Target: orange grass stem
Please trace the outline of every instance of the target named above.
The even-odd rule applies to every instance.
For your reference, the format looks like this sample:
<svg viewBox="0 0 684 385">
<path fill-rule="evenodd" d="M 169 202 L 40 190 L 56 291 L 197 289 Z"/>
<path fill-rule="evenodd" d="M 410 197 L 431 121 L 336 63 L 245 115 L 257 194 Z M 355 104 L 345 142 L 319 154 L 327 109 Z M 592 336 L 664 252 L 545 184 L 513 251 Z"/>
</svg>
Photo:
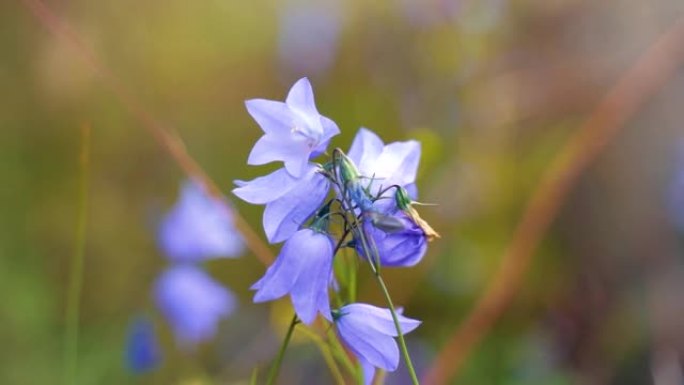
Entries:
<svg viewBox="0 0 684 385">
<path fill-rule="evenodd" d="M 546 170 L 528 202 L 511 240 L 501 258 L 500 266 L 473 309 L 451 335 L 422 380 L 425 385 L 443 385 L 457 375 L 468 355 L 488 332 L 512 301 L 522 284 L 522 280 L 530 265 L 533 254 L 572 188 L 583 173 L 612 140 L 620 130 L 640 109 L 676 72 L 684 60 L 684 18 L 681 18 L 668 30 L 657 39 L 631 68 L 625 72 L 599 103 L 594 110 L 568 141 Z"/>
<path fill-rule="evenodd" d="M 245 220 L 229 203 L 217 185 L 189 154 L 180 138 L 174 131 L 163 124 L 145 109 L 142 105 L 118 79 L 96 56 L 82 41 L 71 27 L 53 12 L 40 0 L 20 0 L 39 22 L 47 28 L 54 36 L 67 42 L 88 64 L 95 73 L 99 75 L 103 82 L 115 95 L 127 110 L 138 119 L 141 124 L 180 167 L 186 175 L 200 185 L 212 196 L 222 203 L 225 209 L 232 213 L 235 225 L 245 240 L 247 247 L 260 261 L 266 265 L 270 264 L 274 258 L 272 252 Z"/>
</svg>

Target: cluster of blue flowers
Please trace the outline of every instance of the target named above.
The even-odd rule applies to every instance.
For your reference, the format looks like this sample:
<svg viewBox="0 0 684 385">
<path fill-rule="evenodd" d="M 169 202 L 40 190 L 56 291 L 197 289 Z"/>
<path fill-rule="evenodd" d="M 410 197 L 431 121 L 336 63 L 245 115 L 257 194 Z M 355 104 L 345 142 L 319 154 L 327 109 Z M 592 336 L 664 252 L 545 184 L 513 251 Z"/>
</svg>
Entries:
<svg viewBox="0 0 684 385">
<path fill-rule="evenodd" d="M 234 294 L 211 277 L 201 266 L 202 262 L 215 258 L 232 258 L 242 254 L 244 247 L 242 238 L 234 228 L 232 217 L 223 204 L 207 194 L 198 184 L 188 181 L 182 185 L 179 201 L 163 219 L 159 227 L 158 236 L 159 247 L 171 263 L 160 275 L 154 285 L 153 292 L 156 305 L 167 321 L 181 349 L 188 350 L 214 336 L 219 321 L 232 313 L 237 305 Z M 137 374 L 154 368 L 161 360 L 151 321 L 145 317 L 138 317 L 131 325 L 127 349 L 128 367 Z"/>
<path fill-rule="evenodd" d="M 327 162 L 318 164 L 313 160 L 326 153 L 331 138 L 340 132 L 335 122 L 318 113 L 309 81 L 304 77 L 295 83 L 284 102 L 260 99 L 247 100 L 246 108 L 264 132 L 249 154 L 248 164 L 260 165 L 276 161 L 283 162 L 283 167 L 269 174 L 250 181 L 236 181 L 235 195 L 249 203 L 264 205 L 263 226 L 268 241 L 273 244 L 284 242 L 277 259 L 253 286 L 255 302 L 271 301 L 289 294 L 297 316 L 304 324 L 311 325 L 319 314 L 334 325 L 339 337 L 356 356 L 363 369 L 365 381 L 370 384 L 376 367 L 392 372 L 399 364 L 399 350 L 393 337 L 414 330 L 421 322 L 369 304 L 349 303 L 332 309 L 330 298 L 331 294 L 344 303 L 338 292 L 329 288 L 337 286 L 332 261 L 343 246 L 355 250 L 369 265 L 374 274 L 379 275 L 381 266 L 405 267 L 416 265 L 426 253 L 427 242 L 439 235 L 418 214 L 413 206 L 417 193 L 415 182 L 421 149 L 417 141 L 396 142 L 385 145 L 377 135 L 364 127 L 359 130 L 348 153 L 336 148 Z M 330 228 L 337 222 L 339 228 Z"/>
</svg>

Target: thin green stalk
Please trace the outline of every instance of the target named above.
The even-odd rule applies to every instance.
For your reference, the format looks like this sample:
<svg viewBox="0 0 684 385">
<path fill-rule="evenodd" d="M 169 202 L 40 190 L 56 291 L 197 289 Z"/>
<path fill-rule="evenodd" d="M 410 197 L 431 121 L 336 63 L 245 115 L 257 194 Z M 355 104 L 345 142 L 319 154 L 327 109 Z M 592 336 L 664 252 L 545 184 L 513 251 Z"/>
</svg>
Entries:
<svg viewBox="0 0 684 385">
<path fill-rule="evenodd" d="M 347 258 L 349 269 L 349 291 L 348 289 L 349 295 L 349 303 L 353 303 L 356 302 L 357 286 L 357 272 L 356 257 L 353 255 L 351 255 L 351 258 Z M 348 257 L 350 255 L 347 253 L 345 253 L 345 257 Z"/>
<path fill-rule="evenodd" d="M 90 149 L 90 126 L 86 124 L 81 128 L 81 144 L 79 160 L 80 165 L 79 178 L 78 205 L 77 219 L 75 232 L 74 251 L 71 262 L 67 302 L 66 306 L 64 354 L 64 385 L 72 385 L 76 383 L 78 360 L 78 341 L 80 302 L 83 281 L 84 260 L 88 207 L 88 190 L 89 182 L 88 178 Z"/>
<path fill-rule="evenodd" d="M 266 383 L 268 385 L 273 385 L 278 375 L 279 370 L 286 350 L 296 325 L 298 322 L 297 315 L 295 314 L 292 319 L 284 340 L 277 355 L 274 363 L 270 370 Z"/>
<path fill-rule="evenodd" d="M 403 355 L 406 362 L 406 365 L 414 385 L 419 385 L 419 381 L 412 363 L 398 319 L 394 306 L 389 293 L 382 277 L 377 273 L 376 279 L 381 287 L 384 295 L 388 304 L 398 336 L 399 341 L 401 350 Z"/>
<path fill-rule="evenodd" d="M 360 363 L 358 363 L 357 366 L 356 381 L 358 385 L 363 385 L 365 384 L 364 373 L 363 371 Z"/>
<path fill-rule="evenodd" d="M 351 375 L 356 376 L 358 371 L 347 355 L 345 350 L 338 339 L 336 334 L 331 330 L 333 329 L 328 329 L 328 338 L 331 345 L 331 349 L 333 353 Z"/>
<path fill-rule="evenodd" d="M 330 371 L 333 378 L 338 385 L 344 385 L 345 381 L 343 376 L 333 356 L 331 348 L 326 344 L 324 340 L 313 331 L 307 328 L 299 328 L 300 332 L 309 337 L 319 349 Z"/>
<path fill-rule="evenodd" d="M 257 383 L 258 373 L 258 369 L 259 368 L 255 367 L 252 372 L 252 376 L 251 374 L 249 385 L 256 385 Z"/>
</svg>

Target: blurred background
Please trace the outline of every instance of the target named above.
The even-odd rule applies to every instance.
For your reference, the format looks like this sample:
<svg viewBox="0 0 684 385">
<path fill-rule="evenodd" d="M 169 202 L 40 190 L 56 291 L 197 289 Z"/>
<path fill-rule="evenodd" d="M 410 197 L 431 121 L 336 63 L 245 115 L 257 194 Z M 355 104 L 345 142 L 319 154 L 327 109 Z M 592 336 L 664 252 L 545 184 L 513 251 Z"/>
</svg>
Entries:
<svg viewBox="0 0 684 385">
<path fill-rule="evenodd" d="M 71 25 L 74 31 L 151 114 L 179 132 L 189 152 L 228 195 L 235 179 L 250 179 L 276 167 L 247 167 L 248 151 L 262 132 L 244 109 L 243 100 L 256 97 L 282 100 L 293 82 L 306 75 L 313 84 L 319 111 L 337 122 L 343 132 L 332 143 L 346 150 L 360 125 L 373 129 L 386 141 L 420 139 L 423 149 L 418 181 L 421 201 L 439 204 L 420 211 L 442 235 L 417 268 L 386 271 L 390 291 L 409 316 L 423 320 L 422 326 L 407 338 L 421 374 L 473 306 L 495 272 L 527 200 L 545 168 L 602 97 L 642 53 L 684 13 L 682 0 L 400 0 L 392 2 L 341 1 L 120 1 L 50 0 L 48 6 Z M 51 34 L 20 0 L 0 2 L 0 294 L 0 384 L 53 384 L 62 377 L 65 307 L 78 209 L 80 127 L 92 126 L 88 215 L 78 363 L 79 384 L 246 384 L 255 364 L 265 369 L 277 351 L 290 312 L 288 300 L 254 306 L 248 287 L 262 275 L 265 267 L 247 251 L 241 259 L 210 261 L 207 266 L 212 276 L 238 294 L 239 310 L 221 322 L 216 338 L 187 353 L 178 348 L 151 298 L 152 283 L 168 263 L 156 244 L 156 224 L 177 199 L 183 172 L 72 46 Z M 533 259 L 522 288 L 505 313 L 467 359 L 454 384 L 683 384 L 684 316 L 684 75 L 680 70 L 640 110 L 576 184 Z M 163 362 L 151 373 L 135 376 L 125 366 L 125 344 L 131 320 L 142 313 L 152 319 L 161 341 Z M 295 338 L 281 371 L 280 384 L 332 383 L 318 350 L 305 338 Z M 369 273 L 360 271 L 360 300 L 381 305 L 383 299 Z M 261 236 L 261 208 L 228 197 Z M 401 369 L 387 384 L 407 383 Z"/>
</svg>

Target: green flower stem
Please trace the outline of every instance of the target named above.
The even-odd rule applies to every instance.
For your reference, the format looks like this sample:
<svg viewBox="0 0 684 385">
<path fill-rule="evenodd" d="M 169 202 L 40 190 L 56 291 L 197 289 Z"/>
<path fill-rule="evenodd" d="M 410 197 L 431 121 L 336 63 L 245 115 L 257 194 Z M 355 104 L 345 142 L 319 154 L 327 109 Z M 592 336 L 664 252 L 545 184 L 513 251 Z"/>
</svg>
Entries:
<svg viewBox="0 0 684 385">
<path fill-rule="evenodd" d="M 307 328 L 300 328 L 299 331 L 311 339 L 313 342 L 319 349 L 331 373 L 331 374 L 337 385 L 345 385 L 344 377 L 341 372 L 334 358 L 333 353 L 331 347 L 327 345 L 323 339 L 315 332 Z"/>
<path fill-rule="evenodd" d="M 360 363 L 358 363 L 357 366 L 356 380 L 358 385 L 363 385 L 365 384 L 364 377 L 364 373 Z"/>
<path fill-rule="evenodd" d="M 415 372 L 405 341 L 396 313 L 395 309 L 388 291 L 386 286 L 382 278 L 379 274 L 375 276 L 377 280 L 382 289 L 384 295 L 386 299 L 392 316 L 395 327 L 398 333 L 398 337 L 402 353 L 406 362 L 406 365 L 414 385 L 419 385 L 419 381 Z"/>
<path fill-rule="evenodd" d="M 366 238 L 365 232 L 357 217 L 353 215 L 356 228 L 362 243 L 363 250 L 368 260 L 377 282 L 380 286 L 389 308 L 397 332 L 401 350 L 408 370 L 414 385 L 419 385 L 419 381 L 412 363 L 398 319 L 393 302 L 385 283 L 380 273 L 380 266 L 379 255 L 374 243 L 372 245 L 373 254 L 371 254 L 371 249 L 368 245 L 368 241 Z M 348 197 L 343 197 L 349 207 L 353 206 L 348 202 Z M 373 264 L 377 260 L 377 266 Z"/>
<path fill-rule="evenodd" d="M 352 303 L 356 302 L 357 286 L 357 263 L 356 258 L 353 254 L 348 260 L 347 263 L 349 267 L 349 289 L 348 294 L 349 298 L 349 302 Z M 346 253 L 345 257 L 348 257 L 350 254 Z"/>
<path fill-rule="evenodd" d="M 413 385 L 419 385 L 419 381 L 415 372 L 405 341 L 392 299 L 384 281 L 380 273 L 381 266 L 380 257 L 374 242 L 372 242 L 372 248 L 370 247 L 366 236 L 365 231 L 356 215 L 354 215 L 353 205 L 350 198 L 347 193 L 347 183 L 339 183 L 346 178 L 340 178 L 337 172 L 333 173 L 334 182 L 340 190 L 342 195 L 342 207 L 344 211 L 348 212 L 353 219 L 352 223 L 361 240 L 363 251 L 374 275 L 381 288 L 390 311 L 400 344 L 400 348 L 412 381 Z M 339 158 L 344 155 L 340 149 L 333 150 L 333 163 L 341 168 L 337 160 L 341 159 L 344 163 L 345 157 Z M 351 177 L 347 175 L 346 180 L 351 182 Z"/>
<path fill-rule="evenodd" d="M 354 365 L 351 361 L 344 348 L 338 339 L 336 334 L 335 334 L 330 327 L 328 330 L 328 339 L 330 343 L 331 347 L 333 353 L 351 375 L 356 376 L 358 371 Z"/>
<path fill-rule="evenodd" d="M 279 370 L 286 350 L 295 328 L 296 324 L 299 322 L 296 313 L 292 319 L 284 340 L 277 355 L 274 363 L 270 370 L 266 383 L 268 385 L 273 385 L 278 375 Z"/>
<path fill-rule="evenodd" d="M 375 242 L 373 242 L 373 249 L 375 258 L 367 258 L 369 259 L 378 261 L 378 267 L 373 269 L 375 279 L 379 284 L 388 306 L 394 323 L 394 326 L 397 330 L 397 336 L 399 339 L 399 346 L 401 349 L 401 353 L 404 357 L 409 374 L 414 385 L 419 385 L 418 377 L 414 368 L 404 338 L 404 334 L 401 330 L 401 326 L 391 297 L 380 272 L 380 257 L 375 246 Z M 365 232 L 363 228 L 358 228 L 364 254 L 365 252 L 367 256 L 370 251 L 366 237 Z"/>
<path fill-rule="evenodd" d="M 258 369 L 259 368 L 255 367 L 252 372 L 249 383 L 249 385 L 256 385 L 257 381 L 258 373 Z"/>
<path fill-rule="evenodd" d="M 78 340 L 79 324 L 80 302 L 83 283 L 83 277 L 88 205 L 88 190 L 89 182 L 88 177 L 90 154 L 90 126 L 86 124 L 81 129 L 81 146 L 79 158 L 80 168 L 80 175 L 78 197 L 78 208 L 74 246 L 74 251 L 71 262 L 68 294 L 66 306 L 64 357 L 64 383 L 67 385 L 76 383 L 78 360 Z"/>
<path fill-rule="evenodd" d="M 343 273 L 344 276 L 337 282 L 344 282 L 348 298 L 352 302 L 356 295 L 356 265 L 350 267 L 345 263 L 343 268 L 339 269 L 337 273 Z M 335 258 L 342 249 L 342 247 L 346 239 L 351 232 L 351 231 L 345 224 L 345 230 L 333 250 L 333 258 Z M 335 296 L 336 303 L 338 307 L 343 305 L 340 296 Z M 346 253 L 341 257 L 346 260 Z"/>
</svg>

